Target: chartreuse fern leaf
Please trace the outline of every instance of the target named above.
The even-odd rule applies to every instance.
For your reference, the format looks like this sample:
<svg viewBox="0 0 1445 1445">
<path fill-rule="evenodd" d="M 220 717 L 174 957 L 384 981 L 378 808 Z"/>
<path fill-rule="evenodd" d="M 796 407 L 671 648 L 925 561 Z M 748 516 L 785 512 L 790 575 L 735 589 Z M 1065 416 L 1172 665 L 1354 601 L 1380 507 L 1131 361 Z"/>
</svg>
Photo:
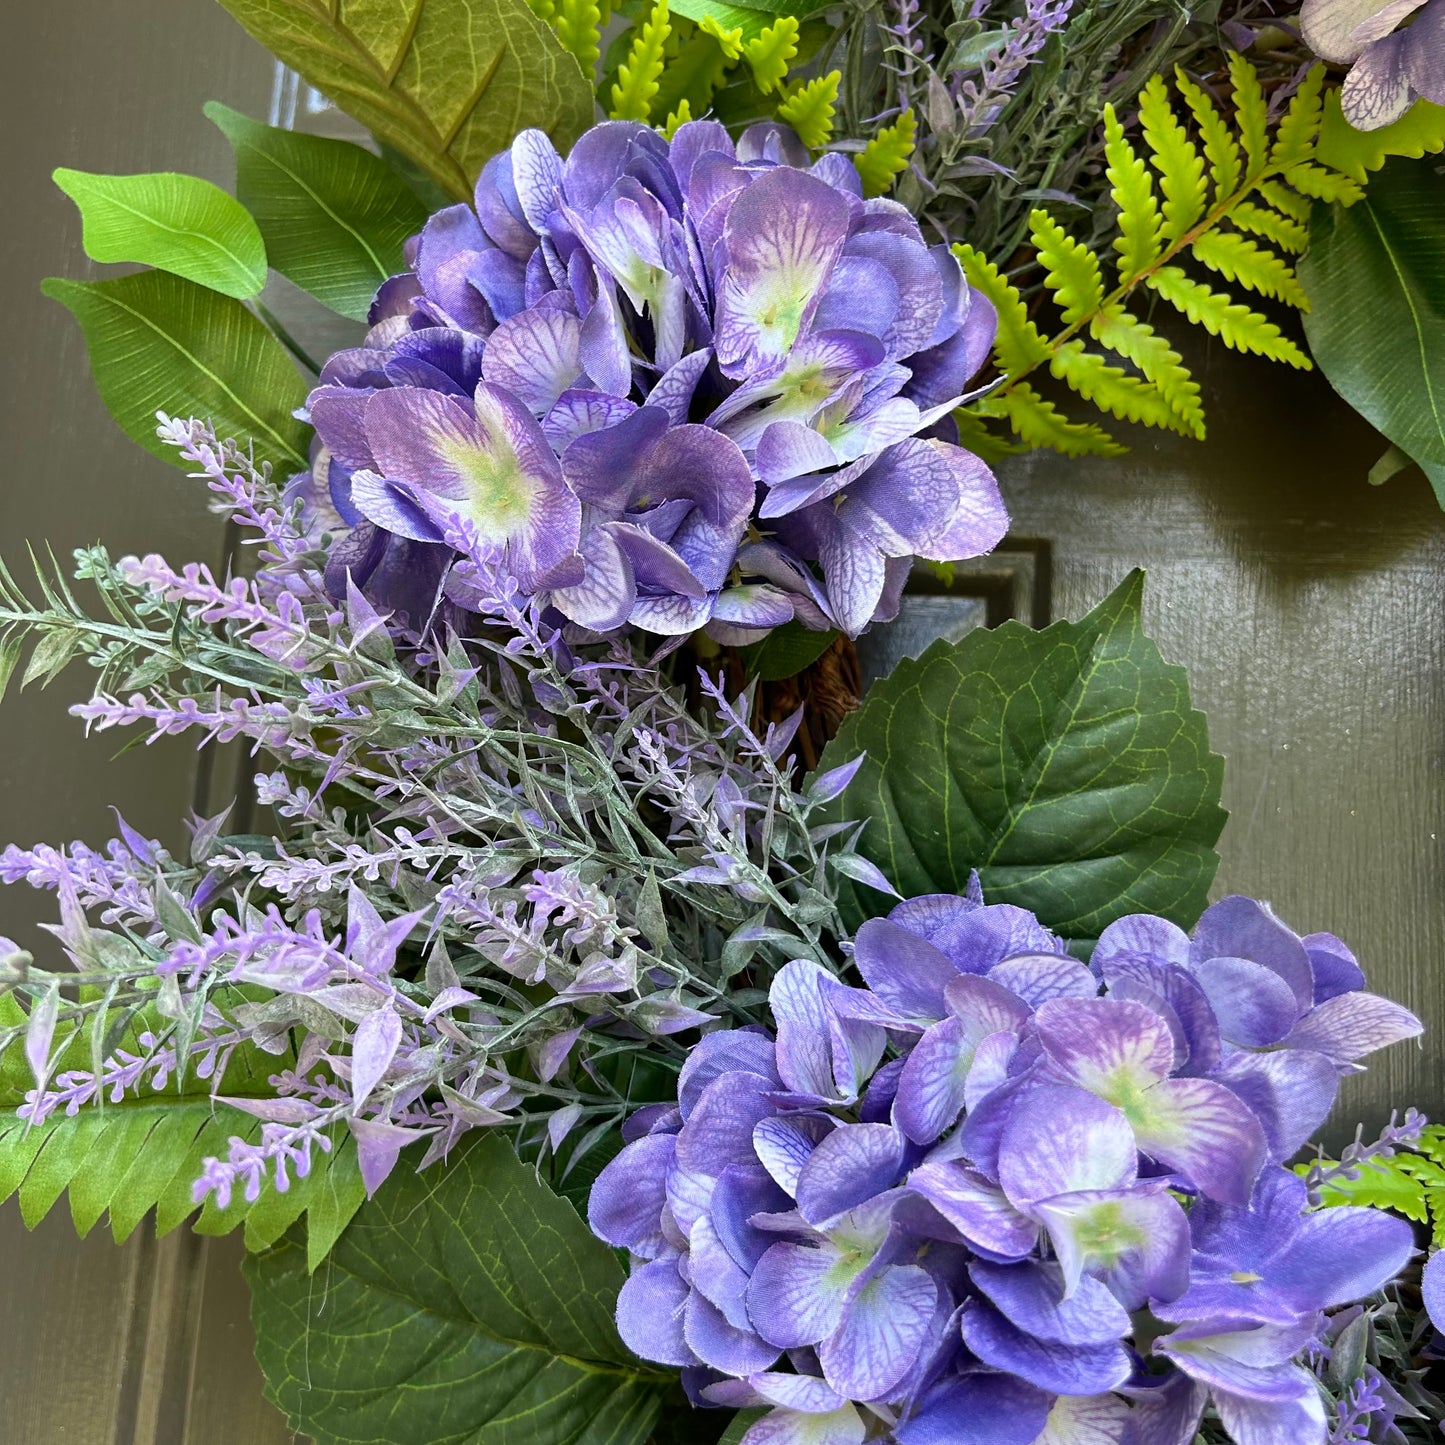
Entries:
<svg viewBox="0 0 1445 1445">
<path fill-rule="evenodd" d="M 658 0 L 647 21 L 635 29 L 633 42 L 627 59 L 619 68 L 617 81 L 612 88 L 611 118 L 621 120 L 646 121 L 650 119 L 652 102 L 658 91 L 664 62 L 664 48 L 671 33 L 666 0 Z"/>
<path fill-rule="evenodd" d="M 1151 153 L 1152 164 L 1159 174 L 1161 191 L 1164 197 L 1162 235 L 1171 242 L 1182 236 L 1204 215 L 1207 197 L 1204 176 L 1204 160 L 1174 112 L 1167 86 L 1162 76 L 1154 75 L 1139 96 L 1139 112 L 1143 137 Z"/>
<path fill-rule="evenodd" d="M 719 21 L 713 15 L 706 15 L 698 25 L 703 34 L 713 38 L 728 60 L 733 61 L 740 60 L 744 52 L 742 27 L 724 29 Z"/>
<path fill-rule="evenodd" d="M 261 1120 L 219 1101 L 217 1095 L 243 1099 L 275 1096 L 268 1078 L 295 1062 L 243 1045 L 232 1051 L 217 1075 L 201 1081 L 193 1073 L 152 1089 L 147 1069 L 138 1088 L 79 1107 L 72 1117 L 61 1110 L 33 1128 L 14 1113 L 34 1084 L 19 1048 L 8 1049 L 0 1062 L 0 1202 L 17 1192 L 24 1223 L 34 1228 L 66 1194 L 75 1227 L 83 1236 L 105 1215 L 118 1243 L 128 1237 L 148 1212 L 155 1210 L 157 1232 L 163 1235 L 197 1212 L 191 1189 L 207 1157 L 226 1157 L 232 1137 L 259 1141 Z M 323 1258 L 364 1198 L 353 1142 L 343 1131 L 332 1136 L 330 1152 L 313 1149 L 311 1171 L 282 1192 L 268 1186 L 254 1203 L 238 1191 L 223 1211 L 209 1198 L 193 1224 L 199 1234 L 222 1234 L 242 1225 L 247 1248 L 266 1248 L 304 1216 L 312 1268 Z M 92 1068 L 91 1029 L 85 1026 L 56 1041 L 51 1076 Z M 149 1009 L 129 1021 L 109 1052 L 148 1057 L 139 1035 L 144 1028 L 160 1033 L 162 1021 Z M 0 998 L 0 1030 L 24 1026 L 25 1016 L 12 996 Z"/>
<path fill-rule="evenodd" d="M 1211 180 L 1216 195 L 1229 195 L 1235 190 L 1242 176 L 1243 161 L 1241 151 L 1218 108 L 1207 92 L 1180 69 L 1176 69 L 1176 83 L 1196 122 L 1210 167 Z"/>
<path fill-rule="evenodd" d="M 1020 376 L 1051 360 L 1052 350 L 1032 321 L 1018 291 L 1009 283 L 1000 270 L 981 253 L 965 243 L 956 243 L 953 249 L 970 284 L 988 299 L 997 313 L 998 326 L 994 350 L 999 367 L 1007 377 Z"/>
<path fill-rule="evenodd" d="M 895 177 L 906 168 L 913 153 L 916 137 L 916 122 L 912 110 L 905 110 L 893 124 L 879 130 L 855 159 L 855 165 L 862 180 L 865 197 L 881 196 L 890 188 Z"/>
<path fill-rule="evenodd" d="M 1178 267 L 1164 266 L 1147 277 L 1150 287 L 1194 323 L 1202 326 L 1232 349 L 1256 354 L 1307 370 L 1313 368 L 1308 356 L 1273 323 L 1247 307 L 1195 280 Z"/>
<path fill-rule="evenodd" d="M 743 50 L 759 90 L 766 94 L 772 92 L 780 85 L 798 51 L 799 22 L 792 15 L 780 15 L 774 23 L 762 30 L 759 35 L 745 44 Z"/>
<path fill-rule="evenodd" d="M 1326 1206 L 1349 1205 L 1388 1209 L 1418 1223 L 1429 1225 L 1434 1248 L 1445 1248 L 1445 1129 L 1435 1126 L 1424 1129 L 1418 1142 L 1388 1157 L 1372 1156 L 1357 1163 L 1358 1178 L 1336 1177 L 1321 1187 L 1320 1200 Z M 1313 1162 L 1294 1166 L 1302 1176 L 1312 1170 Z"/>
<path fill-rule="evenodd" d="M 1104 284 L 1099 261 L 1088 247 L 1071 237 L 1043 210 L 1032 212 L 1031 235 L 1040 263 L 1045 269 L 1046 283 L 1053 293 L 1065 322 L 1071 325 L 1099 311 L 1104 301 Z"/>
<path fill-rule="evenodd" d="M 1160 219 L 1151 179 L 1145 164 L 1125 138 L 1122 126 L 1110 105 L 1104 108 L 1106 175 L 1111 185 L 1111 194 L 1119 213 L 1119 234 L 1113 243 L 1118 256 L 1119 280 L 1126 283 L 1141 274 L 1155 261 L 1161 246 Z"/>
<path fill-rule="evenodd" d="M 717 40 L 699 26 L 681 45 L 676 57 L 668 60 L 660 80 L 659 90 L 652 103 L 655 113 L 671 116 L 686 102 L 690 117 L 703 115 L 711 106 L 714 94 L 725 83 L 732 62 Z"/>
<path fill-rule="evenodd" d="M 1044 310 L 1028 307 L 1004 275 L 968 247 L 955 248 L 970 280 L 1000 313 L 994 360 L 1002 379 L 974 414 L 1007 421 L 1019 440 L 1072 452 L 1102 449 L 1097 426 L 1083 433 L 1024 380 L 1042 369 L 1100 411 L 1123 420 L 1203 436 L 1204 419 L 1199 390 L 1175 349 L 1129 309 L 1143 287 L 1232 347 L 1307 369 L 1311 361 L 1278 325 L 1191 270 L 1202 266 L 1233 286 L 1306 310 L 1308 302 L 1289 259 L 1307 246 L 1311 198 L 1349 200 L 1358 183 L 1320 164 L 1315 151 L 1322 121 L 1321 70 L 1307 73 L 1272 136 L 1263 92 L 1254 68 L 1240 56 L 1230 56 L 1234 108 L 1231 120 L 1197 83 L 1179 74 L 1176 104 L 1164 79 L 1155 76 L 1140 94 L 1140 142 L 1132 144 L 1112 107 L 1104 108 L 1106 174 L 1118 215 L 1112 288 L 1098 256 L 1042 209 L 1031 216 L 1031 234 L 1043 272 Z M 1038 319 L 1056 307 L 1061 329 L 1046 336 Z"/>
<path fill-rule="evenodd" d="M 1268 109 L 1257 71 L 1241 54 L 1231 51 L 1227 57 L 1233 89 L 1236 119 L 1247 162 L 1247 170 L 1251 174 L 1261 171 L 1268 161 Z"/>
<path fill-rule="evenodd" d="M 675 109 L 670 112 L 662 128 L 662 132 L 665 138 L 670 141 L 682 125 L 693 119 L 689 100 L 685 96 L 680 101 Z"/>
<path fill-rule="evenodd" d="M 556 16 L 555 6 L 552 0 L 528 0 L 529 6 L 539 19 L 549 25 L 554 24 Z"/>
<path fill-rule="evenodd" d="M 594 0 L 556 0 L 556 14 L 553 22 L 558 37 L 563 46 L 577 58 L 584 72 L 589 78 L 593 76 L 600 51 L 602 19 L 600 9 Z"/>
<path fill-rule="evenodd" d="M 826 145 L 831 138 L 841 72 L 834 70 L 805 83 L 796 84 L 779 105 L 776 113 L 779 119 L 793 128 L 808 149 L 817 150 Z"/>
<path fill-rule="evenodd" d="M 1016 436 L 1028 447 L 1035 449 L 1048 448 L 1068 456 L 1100 455 L 1107 456 L 1122 455 L 1126 449 L 1113 440 L 1103 429 L 1091 423 L 1072 423 L 1050 402 L 1043 398 L 1029 385 L 1021 382 L 1004 391 L 992 394 L 977 405 L 978 414 L 1005 418 Z"/>
</svg>

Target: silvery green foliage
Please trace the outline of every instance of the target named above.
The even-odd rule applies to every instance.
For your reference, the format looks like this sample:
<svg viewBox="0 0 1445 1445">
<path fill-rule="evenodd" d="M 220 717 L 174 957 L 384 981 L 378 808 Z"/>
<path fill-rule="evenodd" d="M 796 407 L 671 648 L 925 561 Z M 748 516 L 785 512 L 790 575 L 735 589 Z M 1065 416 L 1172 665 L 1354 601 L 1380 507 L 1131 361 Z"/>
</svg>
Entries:
<svg viewBox="0 0 1445 1445">
<path fill-rule="evenodd" d="M 518 1126 L 523 1144 L 556 1150 L 575 1129 L 574 1155 L 609 1131 L 639 1095 L 632 1054 L 674 1071 L 683 1052 L 670 1037 L 721 1016 L 747 1025 L 776 965 L 791 957 L 834 958 L 841 929 L 833 899 L 837 871 L 887 886 L 850 848 L 856 829 L 810 825 L 810 813 L 848 781 L 824 777 L 801 795 L 784 756 L 797 721 L 753 732 L 748 698 L 730 700 L 705 677 L 706 707 L 692 710 L 655 663 L 623 646 L 582 656 L 496 570 L 471 562 L 469 612 L 444 610 L 425 639 L 392 627 L 353 587 L 344 606 L 329 599 L 320 574 L 325 523 L 287 504 L 269 477 L 197 422 L 161 426 L 261 548 L 258 580 L 216 579 L 207 568 L 81 551 L 77 572 L 103 604 L 94 618 L 60 579 L 41 575 L 39 603 L 0 578 L 0 630 L 10 662 L 33 636 L 31 676 L 84 656 L 99 673 L 94 697 L 73 710 L 92 729 L 245 741 L 261 760 L 255 787 L 274 824 L 266 836 L 227 837 L 224 818 L 196 822 L 189 861 L 128 830 L 104 853 L 83 847 L 8 851 L 2 876 L 58 891 L 62 921 L 53 929 L 92 996 L 57 994 L 54 975 L 23 963 L 31 1023 L 0 1038 L 29 1052 L 38 1084 L 27 1105 L 32 1118 L 145 1089 L 241 1040 L 278 1052 L 298 1040 L 297 1064 L 272 1078 L 277 1098 L 247 1103 L 266 1123 L 263 1140 L 207 1162 L 196 1192 L 258 1194 L 267 1173 L 306 1172 L 310 1147 L 343 1120 L 357 1137 L 368 1189 L 383 1180 L 403 1145 L 425 1138 L 435 1158 L 472 1126 Z M 48 1077 L 48 1038 L 148 1000 L 160 1009 L 144 1061 L 97 1058 L 94 1069 Z"/>
</svg>

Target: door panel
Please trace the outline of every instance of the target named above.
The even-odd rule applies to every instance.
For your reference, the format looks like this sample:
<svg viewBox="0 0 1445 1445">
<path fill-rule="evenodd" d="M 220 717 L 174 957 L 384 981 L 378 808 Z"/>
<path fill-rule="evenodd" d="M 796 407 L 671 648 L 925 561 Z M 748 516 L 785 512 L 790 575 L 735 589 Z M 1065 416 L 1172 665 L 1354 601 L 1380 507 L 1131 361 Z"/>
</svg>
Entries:
<svg viewBox="0 0 1445 1445">
<path fill-rule="evenodd" d="M 1315 376 L 1299 376 L 1211 347 L 1190 356 L 1205 385 L 1213 433 L 1205 445 L 1139 432 L 1124 459 L 1073 462 L 1046 455 L 1014 459 L 1000 470 L 1019 545 L 980 594 L 985 615 L 1037 616 L 1039 597 L 1055 616 L 1080 616 L 1135 564 L 1149 567 L 1148 624 L 1170 658 L 1187 666 L 1216 748 L 1227 756 L 1226 801 L 1232 812 L 1216 894 L 1237 889 L 1268 898 L 1301 930 L 1332 929 L 1354 945 L 1375 986 L 1445 1024 L 1441 868 L 1445 625 L 1440 600 L 1445 524 L 1418 474 L 1371 490 L 1362 477 L 1382 445 Z M 112 550 L 220 558 L 221 534 L 194 483 L 133 448 L 110 423 L 92 389 L 77 328 L 36 289 L 46 273 L 87 274 L 75 211 L 47 180 L 56 164 L 105 171 L 178 169 L 227 180 L 230 154 L 199 108 L 213 96 L 263 118 L 272 112 L 274 65 L 210 0 L 133 0 L 124 6 L 55 0 L 8 15 L 3 104 L 8 137 L 4 287 L 12 362 L 0 409 L 8 469 L 0 506 L 0 552 L 17 561 L 26 539 L 51 539 L 58 553 L 103 536 Z M 239 1241 L 137 1235 L 118 1249 L 102 1228 L 77 1242 L 64 1207 L 28 1235 L 13 1203 L 0 1210 L 0 1384 L 6 1445 L 180 1445 L 216 1441 L 282 1445 L 291 1434 L 263 1396 L 252 1354 Z M 138 749 L 110 762 L 115 747 L 85 740 L 66 710 L 88 680 L 76 672 L 45 693 L 7 697 L 0 719 L 0 842 L 104 838 L 113 802 L 136 826 L 177 846 L 195 787 L 194 755 L 181 746 Z M 1398 1049 L 1346 1087 L 1337 1119 L 1379 1122 L 1391 1100 L 1441 1109 L 1444 1042 L 1433 1029 L 1422 1050 Z M 0 931 L 43 950 L 34 928 L 52 901 L 18 887 L 0 892 Z M 298 128 L 331 130 L 333 118 L 297 113 Z"/>
</svg>

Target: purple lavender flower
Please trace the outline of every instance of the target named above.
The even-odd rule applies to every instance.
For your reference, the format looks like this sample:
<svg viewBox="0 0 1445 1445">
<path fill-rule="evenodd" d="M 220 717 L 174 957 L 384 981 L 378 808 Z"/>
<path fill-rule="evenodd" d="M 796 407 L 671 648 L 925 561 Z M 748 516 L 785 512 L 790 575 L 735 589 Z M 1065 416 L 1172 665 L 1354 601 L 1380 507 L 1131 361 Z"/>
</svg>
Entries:
<svg viewBox="0 0 1445 1445">
<path fill-rule="evenodd" d="M 431 218 L 416 247 L 415 270 L 382 286 L 363 347 L 331 357 L 310 400 L 332 504 L 344 528 L 333 543 L 327 581 L 340 596 L 347 578 L 422 627 L 443 598 L 469 603 L 451 560 L 471 537 L 487 562 L 502 559 L 526 595 L 540 595 L 587 636 L 633 627 L 667 636 L 706 628 L 724 642 L 748 642 L 787 620 L 854 633 L 892 614 L 913 556 L 949 561 L 989 551 L 1008 524 L 992 475 L 971 453 L 936 437 L 987 355 L 996 320 L 945 247 L 927 247 L 912 217 L 890 201 L 864 200 L 852 164 L 833 154 L 812 165 L 796 137 L 776 126 L 755 127 L 735 146 L 718 123 L 684 124 L 670 143 L 649 128 L 619 121 L 594 127 L 563 161 L 540 132 L 526 132 L 482 173 L 473 209 L 457 205 Z"/>
<path fill-rule="evenodd" d="M 1341 106 L 1346 119 L 1358 130 L 1378 129 L 1400 118 L 1418 97 L 1445 105 L 1445 0 L 1305 0 L 1300 13 L 1301 31 L 1306 42 L 1322 59 L 1351 67 L 1341 89 Z"/>
<path fill-rule="evenodd" d="M 1413 1253 L 1409 1225 L 1380 1211 L 1345 1207 L 1309 1212 L 1306 1183 L 1271 1159 L 1273 1142 L 1317 1121 L 1319 1098 L 1288 1071 L 1253 1074 L 1242 1063 L 1301 1054 L 1323 1060 L 1332 1081 L 1363 1051 L 1419 1029 L 1410 1015 L 1362 992 L 1359 966 L 1334 937 L 1299 938 L 1251 900 L 1230 898 L 1208 911 L 1192 939 L 1157 917 L 1123 919 L 1100 940 L 1102 982 L 1022 909 L 984 905 L 977 892 L 909 900 L 859 931 L 853 958 L 866 987 L 852 987 L 809 962 L 787 964 L 770 989 L 776 1038 L 757 1031 L 709 1033 L 692 1052 L 679 1079 L 678 1107 L 656 1106 L 629 1125 L 629 1143 L 593 1186 L 589 1217 L 596 1233 L 634 1256 L 617 1311 L 622 1335 L 639 1354 L 692 1371 L 704 1400 L 773 1408 L 746 1436 L 747 1445 L 886 1439 L 905 1445 L 983 1441 L 1038 1445 L 1186 1445 L 1210 1400 L 1239 1445 L 1325 1441 L 1315 1380 L 1298 1361 L 1325 1331 L 1322 1312 L 1379 1290 Z"/>
</svg>

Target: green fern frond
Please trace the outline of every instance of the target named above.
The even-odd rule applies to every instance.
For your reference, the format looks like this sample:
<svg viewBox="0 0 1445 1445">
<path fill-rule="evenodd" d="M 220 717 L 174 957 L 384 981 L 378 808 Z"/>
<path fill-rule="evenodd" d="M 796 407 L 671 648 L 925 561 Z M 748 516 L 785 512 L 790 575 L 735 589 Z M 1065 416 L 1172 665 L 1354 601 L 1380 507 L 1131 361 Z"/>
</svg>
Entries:
<svg viewBox="0 0 1445 1445">
<path fill-rule="evenodd" d="M 1018 383 L 1006 392 L 996 393 L 979 404 L 979 414 L 1006 418 L 1014 432 L 1027 447 L 1035 449 L 1047 448 L 1072 457 L 1090 455 L 1113 456 L 1122 455 L 1126 450 L 1101 428 L 1091 423 L 1077 423 L 1067 420 L 1054 405 L 1043 398 L 1026 383 Z"/>
<path fill-rule="evenodd" d="M 744 44 L 744 53 L 759 90 L 766 94 L 776 89 L 781 83 L 798 51 L 799 22 L 792 15 L 780 15 L 774 23 L 762 30 L 758 36 Z"/>
<path fill-rule="evenodd" d="M 612 88 L 611 119 L 647 122 L 650 118 L 652 102 L 658 91 L 664 63 L 664 47 L 671 33 L 667 0 L 658 0 L 648 20 L 634 31 L 634 39 L 627 59 L 619 68 L 617 81 Z"/>
<path fill-rule="evenodd" d="M 1389 1157 L 1372 1156 L 1357 1163 L 1358 1178 L 1336 1177 L 1320 1189 L 1321 1202 L 1326 1206 L 1349 1205 L 1388 1209 L 1418 1223 L 1429 1224 L 1434 1248 L 1445 1248 L 1445 1131 L 1434 1125 L 1424 1130 L 1418 1142 Z M 1314 1166 L 1313 1162 L 1295 1166 L 1297 1174 L 1307 1175 Z"/>
<path fill-rule="evenodd" d="M 1262 170 L 1268 161 L 1268 113 L 1267 104 L 1256 70 L 1241 54 L 1231 51 L 1227 58 L 1234 92 L 1234 103 L 1237 123 L 1247 161 L 1248 174 L 1252 175 Z"/>
<path fill-rule="evenodd" d="M 1090 249 L 1070 236 L 1042 209 L 1031 213 L 1031 235 L 1040 263 L 1045 269 L 1045 280 L 1060 308 L 1064 321 L 1071 325 L 1099 310 L 1103 306 L 1104 292 L 1102 273 L 1098 260 Z"/>
<path fill-rule="evenodd" d="M 805 146 L 812 150 L 823 148 L 831 138 L 841 72 L 834 70 L 805 83 L 796 84 L 777 108 L 777 117 L 796 131 Z"/>
<path fill-rule="evenodd" d="M 1261 181 L 1257 189 L 1260 198 L 1276 210 L 1288 216 L 1307 229 L 1311 218 L 1312 204 L 1310 200 L 1292 189 L 1279 180 L 1270 179 Z"/>
<path fill-rule="evenodd" d="M 1096 341 L 1132 362 L 1147 380 L 1153 384 L 1168 405 L 1178 423 L 1174 428 L 1201 440 L 1205 434 L 1204 414 L 1199 386 L 1165 337 L 1116 303 L 1091 318 L 1090 331 Z"/>
<path fill-rule="evenodd" d="M 685 96 L 673 111 L 669 113 L 662 128 L 662 133 L 667 140 L 671 141 L 680 127 L 684 124 L 693 119 L 689 102 Z"/>
<path fill-rule="evenodd" d="M 717 43 L 728 60 L 735 61 L 743 56 L 743 31 L 741 27 L 725 30 L 713 15 L 706 15 L 700 23 L 699 27 L 703 34 L 712 37 Z"/>
<path fill-rule="evenodd" d="M 1307 228 L 1296 220 L 1270 209 L 1247 202 L 1243 202 L 1233 209 L 1230 218 L 1234 225 L 1253 234 L 1262 236 L 1284 250 L 1297 254 L 1303 253 L 1309 245 L 1309 233 Z"/>
<path fill-rule="evenodd" d="M 1191 246 L 1193 256 L 1224 277 L 1258 293 L 1283 301 L 1301 310 L 1308 310 L 1308 299 L 1291 268 L 1276 255 L 1239 234 L 1215 230 L 1202 234 Z"/>
<path fill-rule="evenodd" d="M 1007 456 L 1017 454 L 1028 450 L 1027 443 L 1011 440 L 988 427 L 982 411 L 960 410 L 954 414 L 958 427 L 960 444 L 988 464 L 993 465 Z"/>
<path fill-rule="evenodd" d="M 1222 196 L 1232 194 L 1242 177 L 1243 160 L 1239 145 L 1235 141 L 1226 122 L 1209 94 L 1180 69 L 1176 69 L 1176 83 L 1198 126 L 1210 167 L 1211 177 L 1216 193 Z"/>
<path fill-rule="evenodd" d="M 1106 172 L 1114 202 L 1119 212 L 1119 234 L 1113 243 L 1118 255 L 1119 280 L 1126 282 L 1143 273 L 1158 257 L 1162 243 L 1159 214 L 1148 169 L 1124 136 L 1123 129 L 1110 104 L 1104 107 Z"/>
<path fill-rule="evenodd" d="M 192 1187 L 207 1157 L 227 1157 L 231 1137 L 257 1142 L 263 1122 L 217 1101 L 217 1093 L 239 1098 L 274 1096 L 268 1077 L 289 1063 L 246 1045 L 232 1051 L 221 1078 L 172 1080 L 164 1088 L 82 1106 L 73 1117 L 60 1112 L 34 1128 L 13 1113 L 33 1083 L 18 1048 L 0 1058 L 0 1202 L 17 1192 L 24 1223 L 34 1228 L 66 1194 L 75 1228 L 84 1236 L 104 1214 L 118 1243 L 128 1237 L 149 1211 L 155 1209 L 157 1234 L 166 1234 L 200 1209 L 193 1226 L 201 1234 L 224 1234 L 243 1224 L 247 1248 L 266 1248 L 304 1216 L 312 1268 L 322 1260 L 364 1198 L 354 1142 L 342 1131 L 328 1152 L 313 1150 L 311 1172 L 282 1193 L 268 1186 L 253 1204 L 237 1194 L 223 1211 L 212 1198 L 202 1207 L 193 1203 Z M 92 1068 L 89 1026 L 58 1042 L 51 1073 Z M 116 1045 L 137 1057 L 148 1056 L 137 1036 L 147 1025 L 160 1034 L 164 1022 L 147 1015 L 130 1020 Z M 23 1025 L 25 1016 L 12 996 L 0 999 L 0 1029 Z"/>
<path fill-rule="evenodd" d="M 549 25 L 554 24 L 556 12 L 553 0 L 528 0 L 529 6 L 535 15 L 545 23 Z"/>
<path fill-rule="evenodd" d="M 1191 277 L 1178 267 L 1164 265 L 1147 278 L 1147 284 L 1195 324 L 1201 325 L 1232 349 L 1257 354 L 1305 370 L 1313 369 L 1309 357 L 1275 325 L 1246 306 L 1235 302 Z"/>
<path fill-rule="evenodd" d="M 1306 162 L 1292 167 L 1286 173 L 1286 179 L 1299 191 L 1308 197 L 1329 202 L 1340 202 L 1348 206 L 1359 200 L 1363 194 L 1363 187 L 1348 177 L 1313 163 Z"/>
<path fill-rule="evenodd" d="M 710 107 L 715 93 L 726 81 L 732 62 L 714 37 L 706 33 L 699 27 L 681 46 L 675 58 L 669 60 L 663 72 L 658 93 L 653 99 L 653 112 L 668 115 L 676 113 L 684 102 L 689 106 L 689 116 L 703 115 Z"/>
<path fill-rule="evenodd" d="M 1271 165 L 1284 171 L 1313 158 L 1322 123 L 1323 111 L 1321 92 L 1325 73 L 1324 66 L 1316 62 L 1297 89 L 1277 128 L 1275 142 L 1270 154 Z"/>
<path fill-rule="evenodd" d="M 983 254 L 965 243 L 956 243 L 953 249 L 969 283 L 986 297 L 997 313 L 998 327 L 995 343 L 995 355 L 1000 369 L 1010 379 L 1051 361 L 1051 349 L 1030 318 L 1019 293 Z"/>
<path fill-rule="evenodd" d="M 601 32 L 601 12 L 595 0 L 556 0 L 555 30 L 562 45 L 577 58 L 585 75 L 592 78 L 600 54 Z"/>
<path fill-rule="evenodd" d="M 1052 374 L 1086 401 L 1121 420 L 1190 433 L 1155 387 L 1108 362 L 1103 356 L 1086 348 L 1082 340 L 1074 339 L 1063 344 L 1055 352 L 1051 362 Z"/>
<path fill-rule="evenodd" d="M 1139 96 L 1139 113 L 1143 135 L 1150 151 L 1152 164 L 1158 172 L 1163 196 L 1163 235 L 1169 242 L 1179 239 L 1204 215 L 1207 199 L 1204 177 L 1204 161 L 1175 114 L 1166 84 L 1161 76 L 1154 75 Z"/>
<path fill-rule="evenodd" d="M 855 166 L 861 178 L 865 197 L 882 196 L 891 186 L 894 178 L 906 168 L 913 153 L 916 137 L 916 122 L 912 110 L 905 110 L 892 125 L 880 129 L 855 158 Z"/>
</svg>

